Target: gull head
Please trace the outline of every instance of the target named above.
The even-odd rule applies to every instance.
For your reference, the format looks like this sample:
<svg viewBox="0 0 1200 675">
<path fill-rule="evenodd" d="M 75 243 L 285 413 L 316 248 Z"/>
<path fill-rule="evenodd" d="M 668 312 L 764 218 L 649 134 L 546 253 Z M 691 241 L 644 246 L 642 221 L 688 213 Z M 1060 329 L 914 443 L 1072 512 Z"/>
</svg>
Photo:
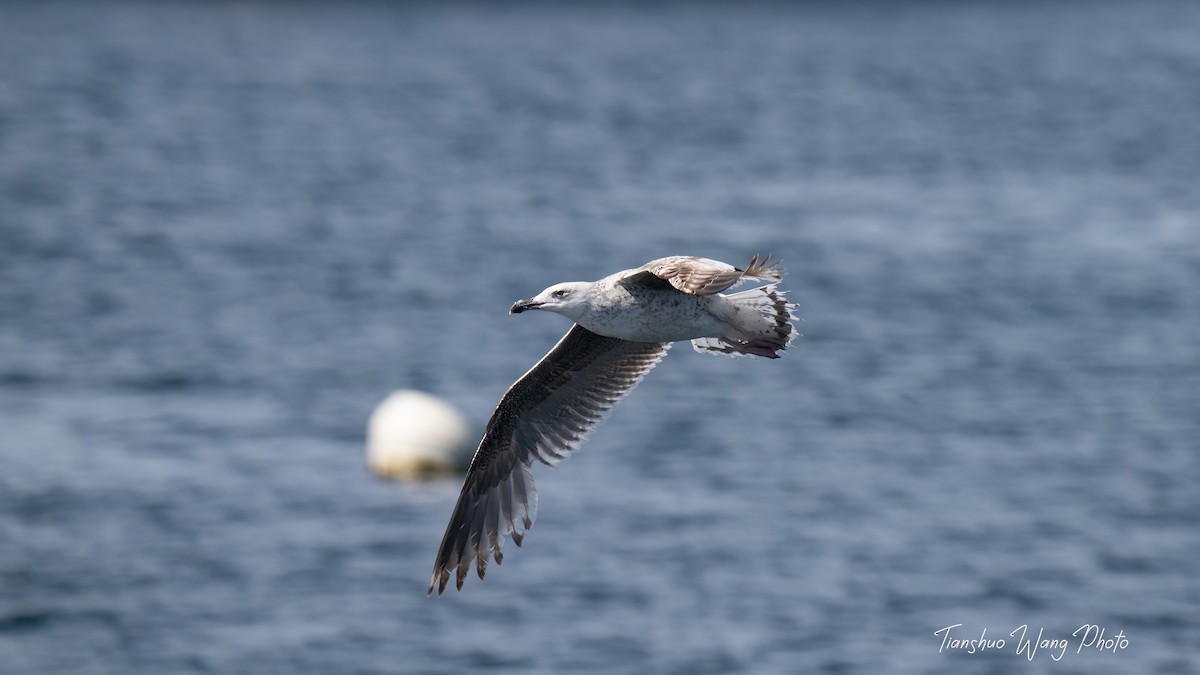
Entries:
<svg viewBox="0 0 1200 675">
<path fill-rule="evenodd" d="M 516 314 L 529 310 L 541 310 L 555 312 L 577 321 L 579 317 L 586 313 L 588 306 L 588 292 L 592 286 L 592 282 L 567 282 L 554 285 L 546 289 L 535 297 L 518 301 L 511 306 L 509 313 Z"/>
</svg>

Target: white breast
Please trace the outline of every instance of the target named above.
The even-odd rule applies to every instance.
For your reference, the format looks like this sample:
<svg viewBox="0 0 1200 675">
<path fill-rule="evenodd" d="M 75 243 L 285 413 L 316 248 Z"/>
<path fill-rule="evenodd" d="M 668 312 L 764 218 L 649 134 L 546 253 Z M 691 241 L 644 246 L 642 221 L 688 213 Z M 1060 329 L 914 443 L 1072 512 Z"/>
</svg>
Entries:
<svg viewBox="0 0 1200 675">
<path fill-rule="evenodd" d="M 725 327 L 724 323 L 709 311 L 709 303 L 721 301 L 719 296 L 696 296 L 669 289 L 648 289 L 636 286 L 631 289 L 615 284 L 595 293 L 588 314 L 579 318 L 577 322 L 593 332 L 610 337 L 639 342 L 673 342 L 721 335 Z"/>
</svg>

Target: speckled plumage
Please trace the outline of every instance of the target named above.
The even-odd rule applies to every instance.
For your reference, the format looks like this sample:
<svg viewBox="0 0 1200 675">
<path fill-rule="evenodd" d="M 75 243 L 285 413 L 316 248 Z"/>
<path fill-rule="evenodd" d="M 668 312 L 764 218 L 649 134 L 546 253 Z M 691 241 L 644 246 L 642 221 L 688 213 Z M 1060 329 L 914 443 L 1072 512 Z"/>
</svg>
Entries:
<svg viewBox="0 0 1200 675">
<path fill-rule="evenodd" d="M 492 416 L 472 462 L 436 558 L 428 592 L 443 592 L 452 573 L 460 589 L 474 561 L 479 578 L 484 577 L 488 560 L 503 561 L 502 544 L 506 535 L 519 546 L 536 515 L 537 497 L 530 468 L 534 459 L 553 466 L 578 446 L 587 432 L 659 362 L 674 341 L 691 340 L 697 351 L 728 355 L 747 354 L 775 358 L 793 338 L 789 305 L 773 283 L 734 295 L 719 294 L 747 278 L 779 282 L 783 271 L 755 256 L 744 270 L 714 260 L 675 255 L 592 282 L 573 282 L 552 286 L 534 298 L 513 304 L 511 314 L 537 308 L 562 314 L 577 322 L 552 350 L 506 391 Z"/>
</svg>

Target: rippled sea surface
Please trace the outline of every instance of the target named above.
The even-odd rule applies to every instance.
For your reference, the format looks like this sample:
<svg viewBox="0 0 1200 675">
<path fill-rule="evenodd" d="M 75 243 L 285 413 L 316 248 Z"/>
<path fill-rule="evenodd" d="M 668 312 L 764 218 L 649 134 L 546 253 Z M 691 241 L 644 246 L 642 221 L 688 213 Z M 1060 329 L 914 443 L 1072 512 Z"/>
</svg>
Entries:
<svg viewBox="0 0 1200 675">
<path fill-rule="evenodd" d="M 1200 673 L 1200 64 L 1200 7 L 1194 3 L 877 3 L 456 6 L 264 2 L 190 3 L 6 3 L 0 7 L 0 435 L 0 673 L 925 673 Z M 462 406 L 479 429 L 499 397 L 569 326 L 559 315 L 506 315 L 508 304 L 558 281 L 597 278 L 666 254 L 695 254 L 740 263 L 759 251 L 783 258 L 805 334 L 781 361 L 715 359 L 679 345 L 565 464 L 536 468 L 541 516 L 523 546 L 461 592 L 428 599 L 424 589 L 459 483 L 395 484 L 374 479 L 363 466 L 364 425 L 373 406 L 394 388 L 424 389 Z M 1077 648 L 1085 624 L 1123 635 L 1123 649 Z M 949 637 L 1006 640 L 976 653 L 944 646 L 935 631 L 958 624 Z M 1020 651 L 1020 626 L 1070 646 Z"/>
</svg>

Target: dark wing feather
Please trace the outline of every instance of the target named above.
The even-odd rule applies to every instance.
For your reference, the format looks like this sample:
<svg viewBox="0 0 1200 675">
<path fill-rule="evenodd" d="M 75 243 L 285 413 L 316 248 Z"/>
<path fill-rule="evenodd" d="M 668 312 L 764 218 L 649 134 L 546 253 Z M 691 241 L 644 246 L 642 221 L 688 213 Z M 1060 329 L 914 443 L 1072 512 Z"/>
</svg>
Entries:
<svg viewBox="0 0 1200 675">
<path fill-rule="evenodd" d="M 709 295 L 722 292 L 746 279 L 778 281 L 783 277 L 778 264 L 768 264 L 769 256 L 761 260 L 755 255 L 745 270 L 718 261 L 691 256 L 673 256 L 651 261 L 623 279 L 622 283 L 638 283 L 650 286 L 660 285 L 666 282 L 682 292 L 694 295 Z"/>
<path fill-rule="evenodd" d="M 586 433 L 661 360 L 671 344 L 633 342 L 601 336 L 575 324 L 550 352 L 506 391 L 489 422 L 472 462 L 437 555 L 429 588 L 442 593 L 453 571 L 460 589 L 473 561 L 482 580 L 489 557 L 502 562 L 502 537 L 508 535 L 518 544 L 536 516 L 537 498 L 530 468 L 534 458 L 552 466 L 576 449 Z"/>
</svg>

